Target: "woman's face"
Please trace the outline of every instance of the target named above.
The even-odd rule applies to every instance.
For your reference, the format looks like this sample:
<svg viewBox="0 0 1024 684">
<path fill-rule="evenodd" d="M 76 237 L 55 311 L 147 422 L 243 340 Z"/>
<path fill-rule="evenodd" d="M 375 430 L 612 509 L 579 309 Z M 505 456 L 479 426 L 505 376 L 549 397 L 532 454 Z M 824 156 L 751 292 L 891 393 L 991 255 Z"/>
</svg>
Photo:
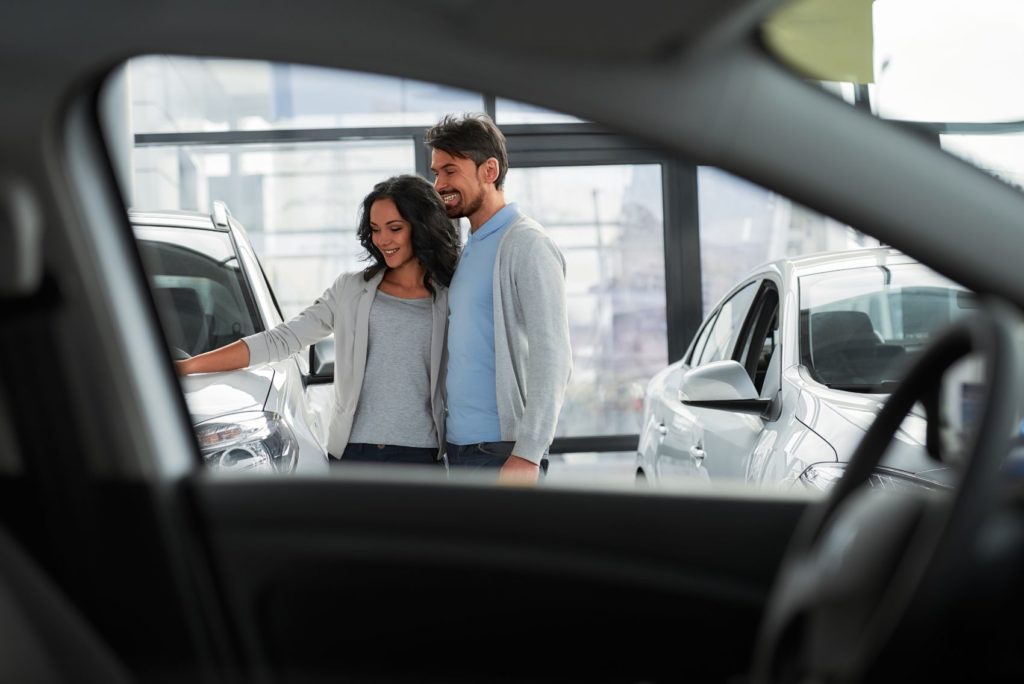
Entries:
<svg viewBox="0 0 1024 684">
<path fill-rule="evenodd" d="M 412 228 L 410 223 L 403 218 L 393 200 L 389 198 L 380 198 L 373 203 L 370 210 L 370 224 L 373 244 L 380 250 L 384 257 L 387 267 L 391 269 L 396 269 L 416 260 L 412 245 Z"/>
</svg>

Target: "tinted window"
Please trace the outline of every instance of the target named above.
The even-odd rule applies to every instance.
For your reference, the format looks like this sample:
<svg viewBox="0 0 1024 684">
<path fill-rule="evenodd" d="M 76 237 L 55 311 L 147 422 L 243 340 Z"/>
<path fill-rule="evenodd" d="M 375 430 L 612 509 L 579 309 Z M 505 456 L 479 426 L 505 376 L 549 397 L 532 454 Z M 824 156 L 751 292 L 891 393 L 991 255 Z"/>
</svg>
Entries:
<svg viewBox="0 0 1024 684">
<path fill-rule="evenodd" d="M 910 357 L 920 352 L 940 330 L 974 306 L 974 297 L 970 292 L 919 264 L 896 264 L 850 269 L 801 277 L 800 282 L 801 358 L 818 380 L 832 387 L 865 392 L 888 392 L 899 378 Z"/>
<path fill-rule="evenodd" d="M 170 346 L 191 355 L 203 353 L 262 330 L 263 326 L 250 301 L 242 270 L 227 233 L 207 230 L 163 227 L 137 227 L 136 233 L 162 323 Z"/>
</svg>

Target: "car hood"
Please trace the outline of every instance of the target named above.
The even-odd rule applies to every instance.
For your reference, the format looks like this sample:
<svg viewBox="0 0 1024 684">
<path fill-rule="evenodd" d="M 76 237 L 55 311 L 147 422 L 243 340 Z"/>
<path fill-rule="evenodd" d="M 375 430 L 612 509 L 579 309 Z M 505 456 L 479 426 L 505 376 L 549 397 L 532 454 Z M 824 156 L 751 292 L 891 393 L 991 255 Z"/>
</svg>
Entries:
<svg viewBox="0 0 1024 684">
<path fill-rule="evenodd" d="M 874 420 L 888 395 L 863 394 L 834 390 L 811 383 L 806 383 L 800 393 L 797 418 L 832 445 L 840 462 L 848 461 L 862 438 Z M 926 437 L 926 421 L 923 410 L 918 404 L 909 414 L 898 431 L 881 465 L 944 484 L 952 482 L 952 471 L 927 455 L 925 447 Z"/>
<path fill-rule="evenodd" d="M 198 424 L 210 419 L 229 414 L 245 411 L 263 411 L 271 386 L 274 375 L 273 369 L 265 368 L 240 370 L 226 372 L 189 375 L 181 378 L 181 382 L 186 401 L 192 417 L 193 424 Z"/>
</svg>

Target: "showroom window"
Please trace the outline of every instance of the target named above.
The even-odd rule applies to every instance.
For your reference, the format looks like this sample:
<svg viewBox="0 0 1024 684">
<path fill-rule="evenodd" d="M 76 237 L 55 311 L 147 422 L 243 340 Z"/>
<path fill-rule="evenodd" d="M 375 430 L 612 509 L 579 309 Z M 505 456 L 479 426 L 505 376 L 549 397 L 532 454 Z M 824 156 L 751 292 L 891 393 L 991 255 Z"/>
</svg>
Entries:
<svg viewBox="0 0 1024 684">
<path fill-rule="evenodd" d="M 430 179 L 430 153 L 423 143 L 425 130 L 445 114 L 483 111 L 494 117 L 507 137 L 510 165 L 505 196 L 542 224 L 565 256 L 567 271 L 567 298 L 574 369 L 552 446 L 550 479 L 632 482 L 648 382 L 670 363 L 682 357 L 707 310 L 759 262 L 794 253 L 867 244 L 859 233 L 808 211 L 754 185 L 571 116 L 494 95 L 388 76 L 297 65 L 206 58 L 152 56 L 132 60 L 124 71 L 124 115 L 115 106 L 111 138 L 127 140 L 122 181 L 134 209 L 209 211 L 213 201 L 222 201 L 245 228 L 286 318 L 294 316 L 317 298 L 340 273 L 362 269 L 364 253 L 355 236 L 360 202 L 376 182 L 397 173 L 417 173 Z M 310 385 L 306 390 L 310 403 L 323 408 L 329 401 L 328 385 Z"/>
<path fill-rule="evenodd" d="M 524 212 L 541 223 L 564 254 L 567 272 L 567 299 L 574 368 L 556 435 L 567 436 L 637 433 L 640 426 L 643 391 L 648 379 L 666 363 L 667 353 L 663 243 L 663 205 L 660 168 L 656 165 L 622 165 L 614 166 L 511 169 L 506 182 L 508 197 L 513 198 Z"/>
<path fill-rule="evenodd" d="M 781 258 L 820 252 L 879 246 L 878 241 L 830 218 L 814 212 L 772 192 L 715 168 L 701 166 L 698 170 L 698 201 L 700 216 L 700 258 L 702 274 L 703 312 L 710 311 L 728 290 L 760 264 Z"/>
<path fill-rule="evenodd" d="M 413 141 L 380 139 L 312 142 L 289 144 L 148 145 L 136 147 L 134 157 L 135 175 L 133 208 L 206 210 L 214 200 L 222 200 L 247 232 L 261 260 L 286 318 L 293 316 L 310 304 L 340 273 L 362 268 L 364 252 L 355 235 L 361 201 L 373 184 L 391 175 L 415 172 Z"/>
<path fill-rule="evenodd" d="M 160 56 L 149 56 L 130 60 L 129 65 L 133 127 L 136 133 L 196 132 L 282 129 L 365 128 L 372 127 L 429 126 L 447 112 L 484 111 L 482 95 L 436 84 L 386 76 L 302 65 L 239 60 Z"/>
</svg>

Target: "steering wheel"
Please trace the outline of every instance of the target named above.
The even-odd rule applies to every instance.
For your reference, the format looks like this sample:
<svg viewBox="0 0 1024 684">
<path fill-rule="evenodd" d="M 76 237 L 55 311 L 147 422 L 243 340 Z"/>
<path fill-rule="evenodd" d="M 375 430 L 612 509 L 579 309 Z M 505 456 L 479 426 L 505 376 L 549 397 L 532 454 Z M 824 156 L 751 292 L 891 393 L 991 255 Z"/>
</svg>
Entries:
<svg viewBox="0 0 1024 684">
<path fill-rule="evenodd" d="M 973 541 L 997 491 L 1001 467 L 1018 424 L 1017 412 L 1022 403 L 1022 355 L 1013 337 L 1018 315 L 1006 305 L 994 302 L 950 326 L 917 358 L 881 410 L 851 458 L 842 478 L 820 505 L 809 508 L 798 525 L 768 601 L 754 656 L 755 682 L 849 682 L 862 680 L 886 653 L 885 645 L 898 636 L 923 633 L 935 625 L 949 587 L 970 557 Z M 944 372 L 968 354 L 980 355 L 984 368 L 983 398 L 978 419 L 966 440 L 967 448 L 957 487 L 949 492 L 890 492 L 869 487 L 869 479 L 909 411 L 920 400 L 928 412 L 929 450 L 937 453 L 939 390 Z"/>
</svg>

